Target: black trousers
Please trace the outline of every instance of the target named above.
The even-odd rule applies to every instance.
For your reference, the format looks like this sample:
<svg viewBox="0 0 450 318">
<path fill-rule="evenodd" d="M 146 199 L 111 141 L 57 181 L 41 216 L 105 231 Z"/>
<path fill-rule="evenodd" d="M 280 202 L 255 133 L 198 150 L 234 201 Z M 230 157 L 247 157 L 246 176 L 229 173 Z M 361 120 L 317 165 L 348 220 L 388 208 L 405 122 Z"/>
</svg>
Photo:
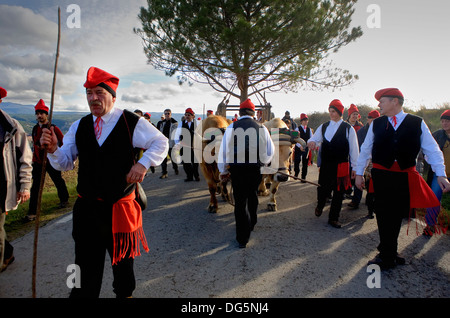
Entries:
<svg viewBox="0 0 450 318">
<path fill-rule="evenodd" d="M 100 201 L 78 198 L 73 209 L 73 230 L 72 235 L 75 242 L 75 264 L 80 267 L 81 277 L 81 288 L 73 288 L 70 295 L 71 298 L 98 298 L 100 293 L 105 262 L 105 256 L 107 250 L 112 262 L 113 248 L 112 221 L 112 205 Z M 122 298 L 131 296 L 135 288 L 135 279 L 133 266 L 134 262 L 134 258 L 124 258 L 117 264 L 112 266 L 114 280 L 113 281 L 113 290 L 117 297 Z"/>
<path fill-rule="evenodd" d="M 196 163 L 195 160 L 194 154 L 194 150 L 190 150 L 190 156 L 187 160 L 183 160 L 183 168 L 186 174 L 187 178 L 187 179 L 191 180 L 195 177 L 196 179 L 199 178 L 199 163 Z M 183 147 L 181 153 L 180 151 L 180 155 L 184 157 L 183 152 L 185 150 Z M 189 150 L 190 149 L 186 150 L 189 151 Z"/>
<path fill-rule="evenodd" d="M 324 208 L 327 200 L 332 193 L 332 198 L 330 210 L 329 215 L 329 221 L 338 221 L 340 213 L 342 207 L 342 203 L 345 190 L 341 189 L 338 192 L 337 185 L 337 164 L 330 164 L 322 162 L 319 173 L 319 178 L 318 182 L 321 186 L 317 188 L 317 195 L 318 201 L 317 208 L 321 210 Z"/>
<path fill-rule="evenodd" d="M 300 163 L 302 163 L 302 167 L 301 176 L 302 179 L 305 179 L 308 171 L 308 160 L 309 160 L 308 156 L 309 150 L 307 149 L 303 152 L 297 147 L 295 147 L 294 156 L 294 170 L 295 176 L 298 176 L 300 172 Z"/>
<path fill-rule="evenodd" d="M 166 157 L 161 164 L 162 172 L 164 174 L 168 173 L 167 172 L 167 164 L 168 158 Z M 174 170 L 174 171 L 178 171 L 178 165 L 173 161 L 175 160 L 171 160 L 172 162 L 172 166 Z M 171 155 L 172 151 L 172 147 L 171 149 L 170 147 L 168 153 L 171 159 L 172 159 Z"/>
<path fill-rule="evenodd" d="M 37 163 L 33 162 L 32 167 L 32 177 L 33 181 L 32 186 L 30 192 L 30 196 L 29 209 L 28 214 L 32 215 L 36 214 L 39 191 L 41 179 L 42 169 L 42 165 Z M 55 170 L 47 160 L 46 171 L 52 180 L 55 185 L 60 202 L 67 202 L 69 198 L 69 194 L 66 185 L 65 181 L 62 177 L 61 171 Z"/>
<path fill-rule="evenodd" d="M 259 202 L 257 191 L 262 178 L 259 165 L 247 165 L 243 164 L 230 167 L 230 172 L 232 183 L 233 193 L 235 204 L 234 210 L 236 225 L 236 240 L 241 244 L 245 244 L 249 241 L 250 234 L 257 222 L 257 210 Z"/>
<path fill-rule="evenodd" d="M 372 168 L 372 176 L 375 195 L 375 211 L 377 222 L 380 242 L 377 249 L 380 251 L 380 256 L 383 260 L 392 261 L 397 254 L 398 240 L 403 218 L 409 214 L 410 207 L 409 198 L 409 193 L 408 174 L 401 172 L 394 172 Z"/>
</svg>

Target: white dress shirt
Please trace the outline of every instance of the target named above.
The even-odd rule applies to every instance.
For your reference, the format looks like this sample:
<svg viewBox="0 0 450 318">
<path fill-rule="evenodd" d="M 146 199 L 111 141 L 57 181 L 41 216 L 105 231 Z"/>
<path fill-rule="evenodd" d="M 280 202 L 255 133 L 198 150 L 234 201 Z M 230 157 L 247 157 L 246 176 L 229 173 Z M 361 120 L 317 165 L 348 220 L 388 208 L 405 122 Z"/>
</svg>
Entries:
<svg viewBox="0 0 450 318">
<path fill-rule="evenodd" d="M 218 169 L 221 174 L 228 172 L 226 167 L 229 162 L 227 162 L 227 158 L 234 158 L 234 146 L 231 146 L 234 141 L 232 140 L 233 134 L 233 122 L 227 127 L 221 142 L 220 148 L 218 156 Z M 268 130 L 263 124 L 259 132 L 264 134 L 263 138 L 268 141 L 265 151 L 260 150 L 260 161 L 266 165 L 270 163 L 274 155 L 275 147 Z M 241 116 L 238 120 L 245 118 L 254 118 L 246 115 L 247 116 Z"/>
<path fill-rule="evenodd" d="M 323 142 L 324 138 L 328 141 L 331 141 L 344 119 L 339 119 L 341 120 L 337 121 L 330 120 L 330 124 L 328 126 L 325 131 L 325 136 L 322 135 L 322 128 L 323 124 L 319 126 L 312 137 L 308 141 L 308 142 L 312 141 L 319 145 Z M 359 154 L 359 147 L 356 132 L 353 127 L 346 132 L 346 136 L 349 143 L 349 149 L 350 161 L 352 169 L 355 170 L 355 169 Z"/>
<path fill-rule="evenodd" d="M 134 130 L 132 143 L 135 148 L 146 149 L 142 157 L 138 162 L 148 169 L 152 166 L 159 166 L 167 156 L 168 150 L 168 139 L 150 123 L 142 117 L 139 120 Z M 78 150 L 76 144 L 76 133 L 81 119 L 73 123 L 63 138 L 63 146 L 58 148 L 53 154 L 49 153 L 48 156 L 49 161 L 54 168 L 61 171 L 65 171 L 72 170 L 75 166 L 75 162 L 78 157 Z M 123 110 L 113 107 L 110 112 L 102 116 L 103 122 L 102 132 L 98 142 L 100 147 L 104 143 L 122 115 Z M 97 117 L 93 115 L 93 126 Z M 124 151 L 132 151 L 125 148 Z"/>
<path fill-rule="evenodd" d="M 422 133 L 420 137 L 421 150 L 427 158 L 427 162 L 431 165 L 433 171 L 435 172 L 437 176 L 446 176 L 444 160 L 442 152 L 439 147 L 425 122 L 422 119 L 421 128 Z M 363 175 L 364 171 L 372 157 L 372 150 L 374 138 L 373 129 L 373 124 L 371 124 L 368 130 L 365 140 L 361 147 L 360 155 L 358 159 L 356 171 L 356 175 Z M 397 124 L 394 128 L 393 121 L 393 116 L 387 118 L 396 131 L 400 126 L 407 114 L 401 111 L 396 115 Z"/>
</svg>

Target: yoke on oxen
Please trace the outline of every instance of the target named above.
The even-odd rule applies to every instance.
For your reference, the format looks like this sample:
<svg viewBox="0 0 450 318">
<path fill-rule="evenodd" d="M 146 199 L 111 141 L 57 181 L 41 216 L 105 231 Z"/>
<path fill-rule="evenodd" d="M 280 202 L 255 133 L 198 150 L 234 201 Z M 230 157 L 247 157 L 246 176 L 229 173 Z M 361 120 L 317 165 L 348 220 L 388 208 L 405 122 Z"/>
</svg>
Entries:
<svg viewBox="0 0 450 318">
<path fill-rule="evenodd" d="M 271 134 L 271 137 L 275 145 L 275 152 L 273 160 L 269 166 L 263 168 L 263 174 L 261 183 L 258 190 L 258 194 L 264 196 L 270 195 L 268 206 L 268 211 L 277 211 L 277 206 L 275 196 L 278 190 L 280 182 L 285 182 L 289 180 L 289 174 L 290 158 L 295 144 L 298 143 L 304 148 L 306 148 L 306 143 L 299 135 L 298 131 L 289 130 L 286 124 L 279 118 L 275 118 L 270 121 L 264 123 L 264 124 Z M 268 191 L 266 185 L 270 183 L 270 188 Z"/>
</svg>

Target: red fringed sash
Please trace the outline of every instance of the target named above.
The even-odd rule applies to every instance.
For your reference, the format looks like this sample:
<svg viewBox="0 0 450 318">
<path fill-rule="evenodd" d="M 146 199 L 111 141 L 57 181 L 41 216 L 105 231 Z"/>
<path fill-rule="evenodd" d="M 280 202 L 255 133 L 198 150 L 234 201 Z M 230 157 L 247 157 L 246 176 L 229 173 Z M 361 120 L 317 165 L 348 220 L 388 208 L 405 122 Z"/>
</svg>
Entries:
<svg viewBox="0 0 450 318">
<path fill-rule="evenodd" d="M 344 191 L 347 190 L 351 187 L 350 168 L 349 162 L 343 162 L 338 164 L 337 175 L 337 190 L 341 192 L 341 187 L 342 185 Z"/>
<path fill-rule="evenodd" d="M 443 224 L 438 224 L 438 215 L 440 211 L 440 203 L 433 191 L 422 177 L 416 170 L 415 166 L 404 170 L 401 170 L 397 162 L 395 162 L 390 169 L 388 169 L 379 164 L 373 163 L 373 168 L 383 170 L 387 170 L 395 172 L 404 172 L 408 173 L 408 178 L 410 198 L 410 210 L 417 209 L 426 209 L 426 213 L 424 217 L 420 217 L 419 219 L 426 224 L 431 226 L 435 226 L 435 232 L 438 233 L 442 232 L 445 233 L 447 229 Z M 416 229 L 417 231 L 417 224 Z"/>
<path fill-rule="evenodd" d="M 113 258 L 112 265 L 117 264 L 122 259 L 127 256 L 133 258 L 141 255 L 139 241 L 141 242 L 145 251 L 148 252 L 149 250 L 142 224 L 142 213 L 141 208 L 135 199 L 135 192 L 133 191 L 130 195 L 123 198 L 118 201 L 113 205 L 112 216 L 112 228 L 114 244 L 113 251 Z"/>
</svg>

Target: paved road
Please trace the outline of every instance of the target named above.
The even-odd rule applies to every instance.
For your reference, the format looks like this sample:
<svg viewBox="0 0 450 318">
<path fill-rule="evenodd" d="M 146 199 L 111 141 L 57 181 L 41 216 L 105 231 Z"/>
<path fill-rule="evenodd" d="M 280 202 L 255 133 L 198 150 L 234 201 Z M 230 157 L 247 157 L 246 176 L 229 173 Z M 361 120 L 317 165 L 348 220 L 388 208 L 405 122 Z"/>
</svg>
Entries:
<svg viewBox="0 0 450 318">
<path fill-rule="evenodd" d="M 205 181 L 185 183 L 183 171 L 178 177 L 169 172 L 169 178 L 160 181 L 158 167 L 156 174 L 150 174 L 143 182 L 149 201 L 149 207 L 144 213 L 144 227 L 151 251 L 137 258 L 135 263 L 137 286 L 134 296 L 140 298 L 324 298 L 346 297 L 359 298 L 403 297 L 442 298 L 450 297 L 450 235 L 428 238 L 416 235 L 414 222 L 410 227 L 408 236 L 406 219 L 400 236 L 399 250 L 407 260 L 407 264 L 382 273 L 377 281 L 375 273 L 367 272 L 367 261 L 375 256 L 378 237 L 375 220 L 366 219 L 367 210 L 364 205 L 354 212 L 344 208 L 341 214 L 342 229 L 336 229 L 327 225 L 328 207 L 320 219 L 314 215 L 316 187 L 293 180 L 281 185 L 278 212 L 269 212 L 266 207 L 268 197 L 261 197 L 258 223 L 246 249 L 239 249 L 235 240 L 235 226 L 232 206 L 222 201 L 218 214 L 211 214 L 206 211 L 209 196 Z M 67 268 L 73 261 L 73 243 L 71 237 L 71 213 L 42 227 L 39 233 L 39 243 L 37 273 L 37 297 L 50 298 L 67 298 L 69 291 L 66 282 L 69 275 Z M 6 271 L 0 274 L 0 297 L 31 298 L 31 280 L 33 232 L 13 242 L 16 260 Z M 113 298 L 111 267 L 106 263 L 101 297 Z M 312 166 L 307 180 L 317 181 L 317 168 Z M 380 281 L 380 288 L 368 288 L 367 280 L 373 284 Z"/>
</svg>

